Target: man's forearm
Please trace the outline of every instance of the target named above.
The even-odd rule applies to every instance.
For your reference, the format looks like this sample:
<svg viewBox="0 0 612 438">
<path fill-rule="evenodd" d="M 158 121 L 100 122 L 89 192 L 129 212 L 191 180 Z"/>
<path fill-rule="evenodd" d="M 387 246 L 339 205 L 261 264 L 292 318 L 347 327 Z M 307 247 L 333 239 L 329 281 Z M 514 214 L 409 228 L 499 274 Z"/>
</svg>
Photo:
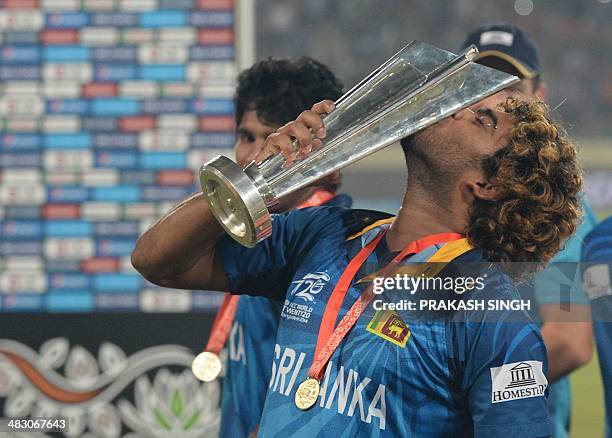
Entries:
<svg viewBox="0 0 612 438">
<path fill-rule="evenodd" d="M 153 282 L 159 284 L 164 280 L 174 278 L 188 271 L 213 252 L 214 246 L 224 231 L 216 221 L 203 197 L 202 193 L 198 193 L 183 201 L 146 231 L 138 240 L 132 255 L 132 264 L 144 277 Z"/>
<path fill-rule="evenodd" d="M 545 322 L 541 329 L 541 333 L 547 349 L 549 368 L 547 375 L 549 384 L 567 375 L 590 361 L 592 353 L 591 326 L 591 322 Z"/>
</svg>

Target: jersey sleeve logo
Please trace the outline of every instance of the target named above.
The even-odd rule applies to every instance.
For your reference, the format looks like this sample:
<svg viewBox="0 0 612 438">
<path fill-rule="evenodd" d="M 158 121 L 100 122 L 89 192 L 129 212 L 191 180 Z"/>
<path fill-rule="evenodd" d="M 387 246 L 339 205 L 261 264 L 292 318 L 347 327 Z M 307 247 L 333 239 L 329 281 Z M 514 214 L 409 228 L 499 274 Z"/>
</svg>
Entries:
<svg viewBox="0 0 612 438">
<path fill-rule="evenodd" d="M 390 342 L 403 348 L 405 347 L 409 339 L 411 332 L 407 324 L 405 324 L 398 314 L 392 311 L 384 310 L 378 310 L 368 325 L 366 330 Z"/>
<path fill-rule="evenodd" d="M 490 368 L 492 384 L 492 403 L 497 403 L 533 397 L 543 396 L 548 383 L 542 369 L 542 362 L 538 361 L 523 361 L 503 365 L 499 367 Z"/>
<path fill-rule="evenodd" d="M 591 301 L 607 295 L 612 295 L 612 288 L 610 276 L 609 264 L 598 264 L 590 266 L 584 271 L 583 278 L 583 288 Z"/>
<path fill-rule="evenodd" d="M 293 281 L 291 285 L 295 285 L 291 291 L 291 295 L 302 299 L 307 302 L 315 302 L 315 297 L 313 296 L 320 293 L 323 289 L 325 285 L 330 279 L 329 275 L 324 272 L 317 272 L 315 273 L 308 273 L 300 280 Z"/>
</svg>

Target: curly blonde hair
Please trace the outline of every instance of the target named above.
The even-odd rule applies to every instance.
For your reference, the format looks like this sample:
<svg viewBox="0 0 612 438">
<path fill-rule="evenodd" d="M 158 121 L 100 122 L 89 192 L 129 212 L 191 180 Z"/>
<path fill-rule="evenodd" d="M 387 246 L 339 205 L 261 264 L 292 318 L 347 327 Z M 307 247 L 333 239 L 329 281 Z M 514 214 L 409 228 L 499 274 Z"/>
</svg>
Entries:
<svg viewBox="0 0 612 438">
<path fill-rule="evenodd" d="M 582 215 L 579 196 L 582 186 L 582 177 L 575 147 L 560 126 L 549 118 L 548 107 L 540 102 L 527 102 L 508 99 L 502 109 L 515 117 L 516 125 L 512 131 L 507 145 L 483 161 L 483 169 L 486 177 L 501 193 L 496 201 L 476 199 L 470 210 L 470 220 L 466 234 L 471 244 L 482 249 L 487 260 L 502 262 L 509 274 L 516 278 L 523 278 L 543 267 L 563 246 L 565 242 L 575 231 Z M 523 262 L 520 268 L 512 268 L 509 262 Z"/>
</svg>

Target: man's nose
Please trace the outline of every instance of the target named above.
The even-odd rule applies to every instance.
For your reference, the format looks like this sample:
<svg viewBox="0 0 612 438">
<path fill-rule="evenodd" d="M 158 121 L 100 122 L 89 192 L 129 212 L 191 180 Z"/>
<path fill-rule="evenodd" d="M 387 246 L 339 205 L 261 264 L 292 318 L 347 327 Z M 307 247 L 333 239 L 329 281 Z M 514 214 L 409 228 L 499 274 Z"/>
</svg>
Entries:
<svg viewBox="0 0 612 438">
<path fill-rule="evenodd" d="M 246 157 L 247 164 L 253 161 L 262 149 L 264 144 L 264 139 L 256 139 L 252 144 L 249 149 L 249 153 Z"/>
<path fill-rule="evenodd" d="M 254 149 L 256 154 L 260 152 L 264 146 L 265 138 L 266 137 L 260 138 L 259 137 L 255 139 L 253 146 L 253 151 Z"/>
</svg>

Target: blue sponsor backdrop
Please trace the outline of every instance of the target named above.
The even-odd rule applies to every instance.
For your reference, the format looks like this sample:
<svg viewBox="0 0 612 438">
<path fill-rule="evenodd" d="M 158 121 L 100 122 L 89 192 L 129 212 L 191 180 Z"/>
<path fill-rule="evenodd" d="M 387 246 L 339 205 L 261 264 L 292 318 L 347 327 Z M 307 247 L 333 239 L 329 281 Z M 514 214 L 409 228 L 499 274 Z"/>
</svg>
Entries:
<svg viewBox="0 0 612 438">
<path fill-rule="evenodd" d="M 130 267 L 129 256 L 139 234 L 175 203 L 197 190 L 195 174 L 202 161 L 219 153 L 228 154 L 234 143 L 234 107 L 231 94 L 236 74 L 234 35 L 234 5 L 232 0 L 61 1 L 25 0 L 0 0 L 0 241 L 0 312 L 182 311 L 207 310 L 217 306 L 221 297 L 205 292 L 172 295 L 145 281 Z"/>
</svg>

